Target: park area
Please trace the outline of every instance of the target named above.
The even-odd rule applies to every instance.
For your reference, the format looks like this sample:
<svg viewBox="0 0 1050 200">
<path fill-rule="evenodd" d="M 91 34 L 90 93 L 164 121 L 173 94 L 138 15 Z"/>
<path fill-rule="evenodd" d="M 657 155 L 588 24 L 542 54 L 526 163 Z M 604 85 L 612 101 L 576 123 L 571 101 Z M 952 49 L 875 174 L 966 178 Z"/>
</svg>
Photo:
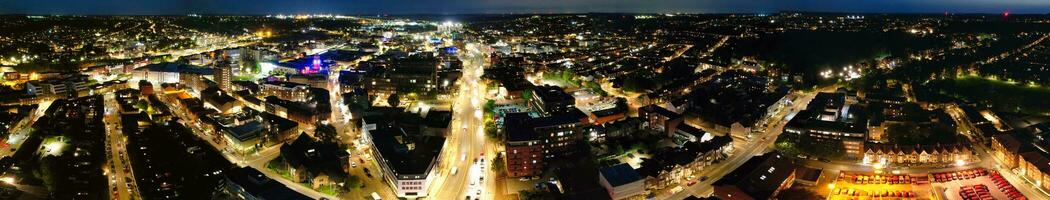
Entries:
<svg viewBox="0 0 1050 200">
<path fill-rule="evenodd" d="M 976 102 L 992 106 L 999 110 L 1030 114 L 1043 114 L 1050 113 L 1050 104 L 1046 104 L 1045 100 L 1050 98 L 1050 87 L 1036 85 L 1026 84 L 1005 80 L 975 76 L 964 76 L 957 78 L 927 82 L 926 87 L 929 92 L 917 92 L 921 99 L 930 99 L 938 95 L 966 100 L 972 102 Z"/>
</svg>

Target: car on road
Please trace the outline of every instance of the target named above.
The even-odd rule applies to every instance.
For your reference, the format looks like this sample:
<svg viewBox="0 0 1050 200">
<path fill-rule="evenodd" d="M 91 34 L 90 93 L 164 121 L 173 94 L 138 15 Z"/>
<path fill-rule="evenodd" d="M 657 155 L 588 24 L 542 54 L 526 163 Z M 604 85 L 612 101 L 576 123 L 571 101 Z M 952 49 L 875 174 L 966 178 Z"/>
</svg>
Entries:
<svg viewBox="0 0 1050 200">
<path fill-rule="evenodd" d="M 352 168 L 356 168 L 357 165 L 355 161 L 354 163 L 352 160 L 351 164 Z"/>
</svg>

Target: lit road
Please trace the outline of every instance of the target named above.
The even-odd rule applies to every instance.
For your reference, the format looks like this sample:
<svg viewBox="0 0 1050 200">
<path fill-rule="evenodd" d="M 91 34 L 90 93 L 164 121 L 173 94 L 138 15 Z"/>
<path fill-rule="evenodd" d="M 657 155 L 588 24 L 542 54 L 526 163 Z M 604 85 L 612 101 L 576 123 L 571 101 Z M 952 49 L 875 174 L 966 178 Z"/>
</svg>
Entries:
<svg viewBox="0 0 1050 200">
<path fill-rule="evenodd" d="M 38 104 L 38 107 L 30 117 L 33 118 L 24 123 L 16 124 L 19 126 L 10 130 L 18 130 L 8 135 L 6 142 L 9 146 L 1 151 L 0 152 L 0 158 L 5 157 L 12 156 L 19 147 L 24 143 L 25 139 L 29 137 L 33 129 L 32 126 L 41 116 L 44 116 L 47 109 L 53 101 L 51 100 L 44 100 Z"/>
<path fill-rule="evenodd" d="M 493 178 L 486 177 L 494 154 L 490 145 L 486 146 L 487 139 L 484 133 L 484 121 L 481 109 L 484 102 L 485 85 L 479 81 L 487 55 L 480 52 L 470 44 L 464 53 L 459 56 L 463 63 L 463 74 L 459 84 L 460 88 L 453 105 L 453 120 L 450 125 L 451 129 L 443 150 L 445 156 L 439 166 L 438 176 L 430 186 L 430 193 L 433 199 L 464 199 L 466 195 L 475 198 L 482 194 L 480 199 L 492 199 L 492 191 L 486 191 Z M 475 165 L 473 161 L 481 156 L 484 151 L 485 167 L 480 164 Z M 485 176 L 484 181 L 478 181 Z M 451 172 L 455 169 L 456 173 Z"/>
<path fill-rule="evenodd" d="M 706 167 L 701 172 L 693 174 L 696 177 L 708 177 L 708 180 L 700 181 L 691 186 L 684 186 L 685 181 L 682 181 L 682 186 L 684 190 L 669 194 L 665 192 L 658 193 L 656 199 L 671 199 L 678 200 L 693 196 L 703 197 L 711 195 L 713 191 L 711 184 L 740 166 L 745 162 L 754 156 L 763 154 L 773 147 L 778 135 L 782 132 L 784 126 L 790 120 L 788 117 L 797 112 L 803 110 L 818 92 L 800 93 L 790 94 L 799 96 L 789 108 L 783 109 L 771 117 L 764 120 L 762 124 L 769 127 L 763 131 L 757 131 L 752 139 L 748 141 L 739 141 L 734 138 L 733 150 L 730 156 L 724 160 Z M 834 91 L 834 87 L 820 89 L 819 91 Z M 669 189 L 676 187 L 670 185 Z"/>
<path fill-rule="evenodd" d="M 123 133 L 121 125 L 120 108 L 115 98 L 115 94 L 111 92 L 104 95 L 105 111 L 104 121 L 106 129 L 106 135 L 107 163 L 104 171 L 109 179 L 109 189 L 111 193 L 111 199 L 142 199 L 138 192 L 130 161 L 126 152 L 126 146 L 127 138 Z"/>
</svg>

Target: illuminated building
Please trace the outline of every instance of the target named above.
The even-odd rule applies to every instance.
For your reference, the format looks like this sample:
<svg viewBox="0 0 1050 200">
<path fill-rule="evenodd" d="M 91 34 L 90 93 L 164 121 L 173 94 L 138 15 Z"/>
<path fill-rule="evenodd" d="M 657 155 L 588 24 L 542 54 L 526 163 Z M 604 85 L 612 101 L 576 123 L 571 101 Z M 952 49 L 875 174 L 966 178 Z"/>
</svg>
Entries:
<svg viewBox="0 0 1050 200">
<path fill-rule="evenodd" d="M 808 105 L 806 110 L 800 112 L 785 126 L 784 133 L 797 141 L 808 141 L 822 145 L 838 146 L 826 143 L 841 143 L 844 152 L 847 157 L 855 159 L 862 157 L 865 140 L 867 139 L 866 116 L 860 111 L 864 108 L 847 100 L 845 93 L 818 93 Z M 809 138 L 805 140 L 801 137 Z"/>
<path fill-rule="evenodd" d="M 231 85 L 233 73 L 233 65 L 229 60 L 224 60 L 219 62 L 215 66 L 214 74 L 213 76 L 215 81 L 219 88 L 225 91 L 231 91 Z"/>
<path fill-rule="evenodd" d="M 289 82 L 277 81 L 273 81 L 260 84 L 259 91 L 260 96 L 264 97 L 269 96 L 275 96 L 281 99 L 293 101 L 307 101 L 309 93 L 309 86 L 301 84 Z"/>
<path fill-rule="evenodd" d="M 529 99 L 531 103 L 530 106 L 544 115 L 550 115 L 566 113 L 576 109 L 575 106 L 575 98 L 571 95 L 563 91 L 562 87 L 554 86 L 544 85 L 542 86 L 535 86 L 533 89 L 532 99 Z"/>
<path fill-rule="evenodd" d="M 361 120 L 362 139 L 371 147 L 370 153 L 379 165 L 378 177 L 391 186 L 398 197 L 404 197 L 413 198 L 426 196 L 432 181 L 438 175 L 440 159 L 444 157 L 442 147 L 445 141 L 445 136 L 428 134 L 421 129 L 431 123 L 420 123 L 424 117 L 415 114 L 406 112 L 398 108 L 375 108 L 377 112 L 364 116 Z M 442 122 L 447 125 L 449 121 Z"/>
<path fill-rule="evenodd" d="M 378 64 L 370 69 L 368 69 L 361 82 L 364 88 L 373 95 L 388 94 L 399 92 L 412 93 L 410 92 L 427 93 L 446 91 L 452 89 L 456 80 L 462 75 L 457 67 L 443 65 L 441 61 L 433 56 L 421 55 L 413 55 L 403 58 L 395 59 L 388 64 Z"/>
<path fill-rule="evenodd" d="M 535 176 L 541 174 L 545 168 L 546 161 L 550 159 L 562 158 L 566 155 L 573 153 L 573 146 L 584 140 L 594 130 L 590 125 L 588 118 L 578 109 L 573 108 L 574 112 L 544 117 L 532 117 L 527 113 L 508 113 L 504 120 L 505 149 L 507 172 L 509 177 Z"/>
<path fill-rule="evenodd" d="M 599 184 L 606 189 L 611 199 L 616 200 L 626 199 L 643 194 L 645 192 L 644 179 L 633 169 L 627 164 L 622 163 L 613 166 L 600 169 Z"/>
</svg>

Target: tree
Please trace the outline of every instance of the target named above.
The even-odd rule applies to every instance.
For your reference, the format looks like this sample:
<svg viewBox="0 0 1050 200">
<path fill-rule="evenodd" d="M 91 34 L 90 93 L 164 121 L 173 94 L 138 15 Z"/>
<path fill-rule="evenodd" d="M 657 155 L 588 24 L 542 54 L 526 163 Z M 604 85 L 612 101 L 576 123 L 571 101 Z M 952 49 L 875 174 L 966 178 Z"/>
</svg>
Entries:
<svg viewBox="0 0 1050 200">
<path fill-rule="evenodd" d="M 148 102 L 144 101 L 146 100 L 140 100 L 139 99 L 135 105 L 135 107 L 142 111 L 143 111 L 147 110 L 149 106 Z"/>
<path fill-rule="evenodd" d="M 397 93 L 393 93 L 395 94 L 392 94 L 388 97 L 387 102 L 391 107 L 398 107 L 400 104 L 400 98 L 398 94 Z"/>
<path fill-rule="evenodd" d="M 533 91 L 530 89 L 526 89 L 522 91 L 522 98 L 528 101 L 532 99 Z"/>
<path fill-rule="evenodd" d="M 501 140 L 502 136 L 496 127 L 494 123 L 486 122 L 484 127 L 485 135 L 494 140 Z"/>
<path fill-rule="evenodd" d="M 316 126 L 315 124 L 316 128 L 315 134 L 318 138 L 320 141 L 327 142 L 336 142 L 337 131 L 335 127 L 331 124 L 327 124 L 317 123 Z"/>
<path fill-rule="evenodd" d="M 647 78 L 635 76 L 630 76 L 625 79 L 623 84 L 623 88 L 622 90 L 626 92 L 641 93 L 652 89 L 654 86 L 653 80 Z"/>
<path fill-rule="evenodd" d="M 495 100 L 488 100 L 484 105 L 484 111 L 489 112 L 493 112 L 495 109 Z"/>
<path fill-rule="evenodd" d="M 504 159 L 502 155 L 498 153 L 496 158 L 492 160 L 491 168 L 496 172 L 499 173 L 501 173 L 505 172 L 505 164 L 503 160 Z"/>
</svg>

